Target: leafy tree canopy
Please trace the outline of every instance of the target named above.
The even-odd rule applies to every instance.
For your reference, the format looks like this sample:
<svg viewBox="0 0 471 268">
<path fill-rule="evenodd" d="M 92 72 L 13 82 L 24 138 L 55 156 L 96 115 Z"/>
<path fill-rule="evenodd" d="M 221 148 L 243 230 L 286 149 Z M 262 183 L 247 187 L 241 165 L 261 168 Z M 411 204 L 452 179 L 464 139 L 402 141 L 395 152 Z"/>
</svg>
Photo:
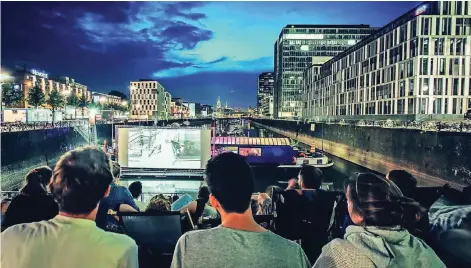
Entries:
<svg viewBox="0 0 471 268">
<path fill-rule="evenodd" d="M 5 107 L 14 107 L 19 105 L 23 98 L 23 93 L 19 87 L 20 86 L 16 86 L 16 87 L 12 84 L 3 84 L 2 87 L 2 102 L 4 103 Z"/>
<path fill-rule="evenodd" d="M 45 103 L 46 97 L 45 99 L 45 95 L 41 88 L 40 89 L 39 85 L 36 85 L 29 89 L 28 94 L 27 101 L 29 104 L 30 105 L 36 108 L 37 108 Z"/>
</svg>

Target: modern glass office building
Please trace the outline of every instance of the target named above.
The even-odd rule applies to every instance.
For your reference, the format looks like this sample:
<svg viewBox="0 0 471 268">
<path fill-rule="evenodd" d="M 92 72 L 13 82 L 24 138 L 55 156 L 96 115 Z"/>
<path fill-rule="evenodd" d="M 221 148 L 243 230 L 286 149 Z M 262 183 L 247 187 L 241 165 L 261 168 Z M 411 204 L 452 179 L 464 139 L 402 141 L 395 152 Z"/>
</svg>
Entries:
<svg viewBox="0 0 471 268">
<path fill-rule="evenodd" d="M 327 61 L 369 35 L 376 30 L 367 25 L 286 25 L 282 30 L 274 46 L 275 85 L 274 100 L 274 109 L 275 117 L 280 118 L 287 118 L 300 117 L 302 109 L 303 76 L 303 72 L 313 64 L 321 64 Z"/>
<path fill-rule="evenodd" d="M 267 103 L 269 102 L 271 96 L 271 98 L 273 98 L 274 90 L 274 81 L 273 72 L 264 72 L 259 75 L 257 81 L 257 103 L 256 108 L 259 114 L 263 114 L 267 116 L 268 116 L 269 111 L 264 111 L 263 107 L 267 107 Z"/>
<path fill-rule="evenodd" d="M 378 115 L 459 115 L 471 108 L 471 83 L 470 79 L 471 59 L 471 1 L 441 2 L 425 2 L 380 29 L 375 33 L 331 59 L 320 67 L 314 66 L 305 71 L 305 98 L 303 116 L 308 119 L 340 117 Z"/>
</svg>

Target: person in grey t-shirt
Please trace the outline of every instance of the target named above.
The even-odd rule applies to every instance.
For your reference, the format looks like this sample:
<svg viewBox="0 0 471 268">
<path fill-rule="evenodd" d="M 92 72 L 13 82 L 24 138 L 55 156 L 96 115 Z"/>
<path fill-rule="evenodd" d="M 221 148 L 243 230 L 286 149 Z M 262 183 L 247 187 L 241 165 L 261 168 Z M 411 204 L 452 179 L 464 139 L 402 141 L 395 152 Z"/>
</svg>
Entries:
<svg viewBox="0 0 471 268">
<path fill-rule="evenodd" d="M 283 238 L 263 228 L 254 221 L 250 206 L 252 193 L 254 189 L 254 176 L 251 168 L 244 158 L 236 154 L 230 152 L 219 155 L 209 160 L 206 169 L 206 180 L 211 193 L 210 198 L 211 206 L 217 209 L 221 216 L 222 224 L 218 227 L 212 229 L 196 231 L 187 233 L 180 238 L 175 249 L 171 268 L 187 267 L 196 268 L 245 267 L 270 268 L 275 267 L 306 268 L 311 266 L 305 254 L 299 245 Z"/>
</svg>

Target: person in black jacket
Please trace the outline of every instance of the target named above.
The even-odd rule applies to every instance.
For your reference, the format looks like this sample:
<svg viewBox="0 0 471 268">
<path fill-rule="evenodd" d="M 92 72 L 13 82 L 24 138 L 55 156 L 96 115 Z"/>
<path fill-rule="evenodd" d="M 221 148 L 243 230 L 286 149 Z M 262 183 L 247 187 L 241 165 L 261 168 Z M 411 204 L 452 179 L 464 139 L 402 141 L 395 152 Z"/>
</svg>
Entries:
<svg viewBox="0 0 471 268">
<path fill-rule="evenodd" d="M 57 204 L 52 196 L 47 193 L 47 186 L 49 183 L 52 176 L 52 170 L 46 166 L 42 166 L 34 169 L 27 174 L 25 179 L 27 184 L 20 190 L 20 194 L 13 198 L 5 214 L 5 218 L 3 223 L 2 230 L 14 225 L 24 223 L 28 223 L 52 219 L 57 215 L 59 210 Z"/>
</svg>

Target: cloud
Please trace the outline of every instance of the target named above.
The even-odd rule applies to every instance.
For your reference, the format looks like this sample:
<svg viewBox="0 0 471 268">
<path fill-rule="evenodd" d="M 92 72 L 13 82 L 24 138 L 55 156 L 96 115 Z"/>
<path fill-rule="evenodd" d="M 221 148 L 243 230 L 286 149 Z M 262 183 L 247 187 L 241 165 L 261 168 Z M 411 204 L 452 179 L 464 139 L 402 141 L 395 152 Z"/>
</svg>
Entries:
<svg viewBox="0 0 471 268">
<path fill-rule="evenodd" d="M 190 75 L 201 72 L 224 72 L 228 71 L 247 72 L 260 72 L 264 71 L 271 70 L 272 66 L 272 57 L 263 57 L 258 59 L 241 61 L 227 60 L 222 60 L 224 59 L 208 62 L 201 62 L 186 66 L 177 66 L 161 70 L 154 73 L 153 72 L 153 76 L 157 78 L 165 78 L 179 76 L 185 76 Z"/>
</svg>

